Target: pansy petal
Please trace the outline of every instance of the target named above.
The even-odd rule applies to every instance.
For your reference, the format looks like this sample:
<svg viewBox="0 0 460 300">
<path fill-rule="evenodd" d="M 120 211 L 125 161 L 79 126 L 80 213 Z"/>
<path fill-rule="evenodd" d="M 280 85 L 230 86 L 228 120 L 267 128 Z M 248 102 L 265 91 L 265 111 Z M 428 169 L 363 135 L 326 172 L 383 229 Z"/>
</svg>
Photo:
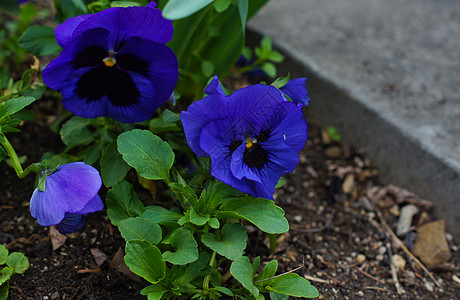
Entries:
<svg viewBox="0 0 460 300">
<path fill-rule="evenodd" d="M 58 44 L 62 47 L 66 46 L 71 40 L 74 31 L 79 24 L 94 15 L 92 14 L 88 14 L 86 15 L 81 15 L 74 17 L 68 19 L 58 26 L 56 27 L 55 32 L 55 37 Z"/>
<path fill-rule="evenodd" d="M 120 8 L 110 8 L 100 12 L 80 23 L 74 31 L 74 37 L 89 29 L 96 28 L 106 28 L 111 34 L 111 40 L 116 41 L 123 41 L 130 37 L 135 36 L 153 41 L 161 44 L 165 44 L 170 41 L 173 35 L 173 30 L 172 21 L 163 18 L 161 10 L 149 7 L 134 7 Z M 114 47 L 117 45 L 110 45 Z"/>
<path fill-rule="evenodd" d="M 30 210 L 32 217 L 36 218 L 38 223 L 43 226 L 48 226 L 55 225 L 61 222 L 65 215 L 65 212 L 67 209 L 66 203 L 62 202 L 59 194 L 53 193 L 47 193 L 40 191 L 37 187 L 34 191 L 30 201 Z"/>
<path fill-rule="evenodd" d="M 61 234 L 67 234 L 72 233 L 82 228 L 85 224 L 85 216 L 80 214 L 74 214 L 66 213 L 64 218 L 60 223 L 56 225 L 56 227 Z"/>
<path fill-rule="evenodd" d="M 251 128 L 254 133 L 258 132 L 262 130 L 267 119 L 273 116 L 274 113 L 284 113 L 276 109 L 279 104 L 284 101 L 284 98 L 279 90 L 273 87 L 260 84 L 258 84 L 237 91 L 231 95 L 227 97 L 228 109 L 230 113 L 239 127 Z"/>
<path fill-rule="evenodd" d="M 64 48 L 60 55 L 55 59 L 51 61 L 43 71 L 42 75 L 45 84 L 49 87 L 57 90 L 61 90 L 64 83 L 70 74 L 72 74 L 77 68 L 86 67 L 90 65 L 94 65 L 98 63 L 98 58 L 101 57 L 99 62 L 99 64 L 107 53 L 104 49 L 106 49 L 106 39 L 109 33 L 106 29 L 97 29 L 89 30 L 76 38 Z"/>
<path fill-rule="evenodd" d="M 285 144 L 289 145 L 295 152 L 299 152 L 304 148 L 307 138 L 307 133 L 308 129 L 306 120 L 301 107 L 297 106 L 291 102 L 286 102 L 282 104 L 291 108 L 285 108 L 291 110 L 289 114 L 274 128 L 271 133 L 272 135 L 283 139 Z"/>
<path fill-rule="evenodd" d="M 119 50 L 116 57 L 118 67 L 123 70 L 136 72 L 143 75 L 151 82 L 156 92 L 156 108 L 160 106 L 167 101 L 175 86 L 179 75 L 177 58 L 171 49 L 161 44 L 156 43 L 146 39 L 142 39 L 137 37 L 134 37 L 127 40 Z"/>
<path fill-rule="evenodd" d="M 260 175 L 258 173 L 256 168 L 252 169 L 246 164 L 244 163 L 243 159 L 246 148 L 244 143 L 238 147 L 232 154 L 230 166 L 230 170 L 235 177 L 240 180 L 244 178 L 258 182 L 260 182 Z"/>
<path fill-rule="evenodd" d="M 288 96 L 294 103 L 298 104 L 300 103 L 306 106 L 310 103 L 310 99 L 308 96 L 308 92 L 306 88 L 306 84 L 307 78 L 303 77 L 302 78 L 298 78 L 291 80 L 284 86 L 279 89 Z"/>
<path fill-rule="evenodd" d="M 214 94 L 219 94 L 223 96 L 225 96 L 225 93 L 221 85 L 217 75 L 214 75 L 213 79 L 208 85 L 205 89 L 205 94 L 209 95 Z"/>
<path fill-rule="evenodd" d="M 201 100 L 195 102 L 188 107 L 187 111 L 183 111 L 180 116 L 185 132 L 187 142 L 191 149 L 200 157 L 207 157 L 208 155 L 200 146 L 200 135 L 203 128 L 206 124 L 213 120 L 224 119 L 229 115 L 226 109 L 226 105 L 222 96 L 215 94 L 208 96 Z"/>
<path fill-rule="evenodd" d="M 91 199 L 84 208 L 80 210 L 75 212 L 77 214 L 86 214 L 91 213 L 102 210 L 104 207 L 104 205 L 99 195 L 97 195 Z"/>
</svg>

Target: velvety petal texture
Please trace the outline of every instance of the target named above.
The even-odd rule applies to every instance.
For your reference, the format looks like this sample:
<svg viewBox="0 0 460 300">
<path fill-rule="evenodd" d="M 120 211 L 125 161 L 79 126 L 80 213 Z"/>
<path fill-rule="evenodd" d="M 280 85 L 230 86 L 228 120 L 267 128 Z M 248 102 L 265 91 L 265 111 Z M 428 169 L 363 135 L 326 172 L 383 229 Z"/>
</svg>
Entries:
<svg viewBox="0 0 460 300">
<path fill-rule="evenodd" d="M 30 207 L 31 215 L 36 218 L 39 224 L 43 226 L 57 225 L 64 221 L 62 228 L 68 228 L 78 227 L 75 223 L 85 222 L 80 219 L 76 222 L 77 217 L 67 218 L 70 214 L 74 214 L 83 215 L 104 209 L 102 199 L 97 194 L 102 184 L 102 181 L 98 171 L 93 167 L 82 162 L 77 162 L 60 166 L 52 173 L 47 175 L 48 170 L 41 175 L 46 176 L 45 191 L 41 191 L 38 187 L 34 191 L 30 203 Z"/>
<path fill-rule="evenodd" d="M 211 157 L 211 174 L 218 179 L 242 191 L 257 197 L 272 199 L 276 184 L 282 175 L 293 171 L 299 162 L 298 152 L 304 147 L 307 137 L 307 124 L 302 111 L 302 106 L 286 100 L 283 94 L 276 87 L 259 84 L 241 89 L 228 97 L 224 93 L 216 76 L 206 89 L 207 97 L 190 105 L 187 111 L 181 113 L 181 118 L 188 144 L 197 155 L 203 157 Z"/>
<path fill-rule="evenodd" d="M 46 85 L 61 92 L 63 97 L 63 105 L 74 114 L 89 118 L 109 116 L 121 122 L 127 123 L 140 122 L 150 118 L 155 110 L 167 101 L 172 93 L 178 78 L 178 64 L 175 55 L 170 48 L 165 45 L 172 37 L 173 32 L 172 21 L 163 18 L 160 10 L 150 4 L 146 7 L 111 8 L 93 15 L 83 15 L 68 19 L 55 29 L 56 39 L 63 49 L 59 57 L 50 62 L 43 72 L 43 79 Z"/>
<path fill-rule="evenodd" d="M 306 82 L 307 78 L 303 77 L 304 78 L 298 78 L 291 80 L 284 86 L 279 89 L 290 98 L 294 103 L 299 104 L 306 106 L 308 106 L 310 101 L 310 99 L 308 96 L 308 92 L 306 88 Z"/>
</svg>

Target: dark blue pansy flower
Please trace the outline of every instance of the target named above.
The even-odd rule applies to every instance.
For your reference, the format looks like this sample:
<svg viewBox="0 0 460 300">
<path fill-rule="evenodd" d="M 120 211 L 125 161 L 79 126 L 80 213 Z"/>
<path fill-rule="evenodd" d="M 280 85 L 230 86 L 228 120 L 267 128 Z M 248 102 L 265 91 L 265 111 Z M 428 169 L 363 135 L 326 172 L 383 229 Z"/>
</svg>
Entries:
<svg viewBox="0 0 460 300">
<path fill-rule="evenodd" d="M 34 191 L 30 201 L 30 207 L 31 215 L 36 218 L 39 224 L 43 226 L 57 225 L 58 230 L 62 233 L 71 233 L 81 228 L 85 223 L 84 218 L 89 214 L 103 209 L 104 205 L 98 193 L 102 183 L 99 173 L 95 168 L 82 162 L 77 162 L 60 166 L 55 170 L 46 170 L 41 172 L 39 181 L 39 185 Z"/>
<path fill-rule="evenodd" d="M 26 3 L 24 2 L 28 2 L 31 0 L 18 0 L 16 1 L 20 4 Z"/>
<path fill-rule="evenodd" d="M 310 101 L 310 99 L 308 96 L 308 92 L 306 88 L 306 82 L 307 78 L 303 77 L 304 78 L 298 78 L 291 80 L 284 86 L 279 89 L 290 98 L 294 103 L 299 104 L 299 103 L 303 105 L 308 106 Z"/>
<path fill-rule="evenodd" d="M 172 50 L 164 45 L 172 38 L 173 32 L 172 21 L 163 18 L 159 9 L 154 8 L 155 4 L 145 7 L 111 8 L 93 15 L 82 15 L 69 19 L 57 27 L 55 31 L 56 40 L 63 49 L 60 55 L 49 64 L 43 72 L 43 78 L 46 85 L 61 92 L 63 97 L 63 105 L 74 114 L 89 118 L 109 116 L 121 122 L 139 122 L 150 118 L 155 110 L 169 99 L 178 78 L 178 62 Z"/>
<path fill-rule="evenodd" d="M 256 197 L 272 199 L 276 184 L 281 176 L 294 170 L 299 161 L 298 152 L 304 147 L 307 137 L 307 125 L 302 111 L 302 107 L 286 100 L 282 93 L 274 87 L 259 84 L 241 89 L 229 96 L 225 96 L 216 76 L 204 91 L 208 96 L 190 105 L 187 111 L 181 113 L 181 118 L 188 144 L 197 155 L 203 157 L 211 157 L 211 174 L 218 179 L 244 192 L 249 193 Z"/>
</svg>

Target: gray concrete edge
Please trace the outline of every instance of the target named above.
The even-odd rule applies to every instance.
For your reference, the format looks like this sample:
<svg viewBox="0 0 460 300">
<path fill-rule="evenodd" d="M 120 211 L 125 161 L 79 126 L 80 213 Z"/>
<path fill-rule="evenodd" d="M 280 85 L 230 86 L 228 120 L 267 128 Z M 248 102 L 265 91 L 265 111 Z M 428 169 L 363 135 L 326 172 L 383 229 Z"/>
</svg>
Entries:
<svg viewBox="0 0 460 300">
<path fill-rule="evenodd" d="M 278 74 L 283 75 L 289 72 L 293 78 L 306 76 L 309 95 L 312 100 L 306 112 L 308 118 L 324 126 L 334 126 L 342 136 L 342 140 L 347 144 L 358 146 L 363 149 L 371 160 L 379 169 L 381 183 L 386 184 L 393 184 L 407 189 L 425 199 L 434 202 L 433 214 L 436 218 L 445 220 L 447 230 L 454 235 L 455 240 L 460 241 L 460 171 L 455 165 L 444 159 L 413 137 L 403 123 L 392 116 L 390 112 L 374 105 L 363 94 L 335 78 L 322 69 L 304 54 L 286 44 L 280 45 L 274 44 L 276 48 L 285 55 L 286 59 L 278 68 Z M 248 44 L 257 45 L 261 35 L 251 27 L 247 37 Z"/>
</svg>

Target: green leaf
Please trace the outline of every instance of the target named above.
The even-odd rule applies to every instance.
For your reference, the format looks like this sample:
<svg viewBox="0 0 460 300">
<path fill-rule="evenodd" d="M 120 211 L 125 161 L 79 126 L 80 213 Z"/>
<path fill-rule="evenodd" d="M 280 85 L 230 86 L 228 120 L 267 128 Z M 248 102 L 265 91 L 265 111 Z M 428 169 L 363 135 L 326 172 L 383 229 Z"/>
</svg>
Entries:
<svg viewBox="0 0 460 300">
<path fill-rule="evenodd" d="M 148 300 L 159 300 L 162 298 L 163 294 L 167 292 L 169 290 L 159 284 L 155 284 L 153 285 L 148 286 L 141 290 L 140 294 L 143 295 L 148 296 Z"/>
<path fill-rule="evenodd" d="M 187 229 L 179 228 L 172 233 L 171 238 L 171 245 L 175 251 L 175 252 L 168 251 L 164 252 L 163 257 L 166 261 L 176 265 L 184 265 L 193 262 L 198 259 L 198 246 L 194 238 L 192 233 Z"/>
<path fill-rule="evenodd" d="M 137 2 L 131 1 L 114 1 L 110 3 L 111 7 L 128 7 L 137 6 L 141 6 L 143 5 Z"/>
<path fill-rule="evenodd" d="M 109 190 L 106 197 L 107 213 L 113 225 L 118 226 L 120 221 L 131 217 L 136 217 L 142 214 L 144 206 L 142 202 L 140 201 L 131 184 L 125 181 L 120 181 Z"/>
<path fill-rule="evenodd" d="M 248 14 L 248 0 L 237 0 L 239 14 L 240 16 L 242 26 L 242 30 L 244 34 L 245 30 Z"/>
<path fill-rule="evenodd" d="M 0 161 L 1 161 L 7 157 L 8 157 L 8 154 L 7 153 L 1 145 L 0 146 Z M 0 128 L 0 133 L 1 131 L 1 126 Z M 1 262 L 1 258 L 0 260 Z"/>
<path fill-rule="evenodd" d="M 235 279 L 243 285 L 243 287 L 247 289 L 253 296 L 258 297 L 259 291 L 257 287 L 253 285 L 254 277 L 252 266 L 248 257 L 242 256 L 233 261 L 230 268 L 230 272 Z"/>
<path fill-rule="evenodd" d="M 261 260 L 260 256 L 258 256 L 253 260 L 252 264 L 253 274 L 257 274 L 256 273 L 258 270 L 260 266 L 260 262 Z"/>
<path fill-rule="evenodd" d="M 166 221 L 175 221 L 179 220 L 182 216 L 182 215 L 178 213 L 159 206 L 146 206 L 144 213 L 140 216 L 143 218 L 149 219 L 153 221 L 154 223 L 159 224 Z"/>
<path fill-rule="evenodd" d="M 89 165 L 93 165 L 101 156 L 101 154 L 105 147 L 105 142 L 101 140 L 99 140 L 99 141 L 87 147 L 80 153 L 83 157 L 83 161 L 87 164 Z M 115 149 L 116 153 L 119 153 L 116 151 Z"/>
<path fill-rule="evenodd" d="M 214 64 L 213 66 L 212 62 L 205 60 L 204 59 L 201 63 L 201 69 L 203 74 L 207 77 L 209 77 L 213 75 L 214 71 Z"/>
<path fill-rule="evenodd" d="M 272 48 L 272 44 L 271 39 L 267 36 L 266 36 L 262 38 L 261 43 L 261 48 L 262 52 L 267 53 L 267 54 L 271 52 Z"/>
<path fill-rule="evenodd" d="M 177 122 L 180 120 L 180 114 L 176 113 L 173 112 L 167 109 L 166 108 L 164 112 L 163 110 L 162 116 L 161 114 L 162 119 L 166 122 L 172 123 Z"/>
<path fill-rule="evenodd" d="M 101 175 L 103 182 L 106 187 L 110 187 L 112 186 L 124 178 L 130 168 L 130 166 L 126 164 L 122 157 L 117 150 L 117 145 L 116 141 L 115 141 L 106 146 L 107 147 L 103 150 L 100 162 L 101 168 Z"/>
<path fill-rule="evenodd" d="M 0 265 L 1 265 L 5 264 L 8 256 L 8 250 L 5 246 L 1 245 L 0 246 Z"/>
<path fill-rule="evenodd" d="M 174 283 L 179 286 L 185 286 L 191 282 L 193 280 L 198 277 L 208 275 L 209 271 L 204 270 L 208 264 L 209 260 L 209 255 L 205 252 L 201 252 L 198 259 L 192 263 L 186 266 L 185 273 L 178 278 L 176 279 Z"/>
<path fill-rule="evenodd" d="M 170 0 L 166 5 L 163 10 L 163 17 L 167 19 L 174 20 L 184 18 L 193 14 L 206 6 L 215 0 L 196 0 L 192 1 L 188 0 Z"/>
<path fill-rule="evenodd" d="M 3 267 L 0 274 L 0 285 L 4 284 L 6 282 L 10 279 L 14 272 L 14 271 L 13 267 Z"/>
<path fill-rule="evenodd" d="M 221 237 L 217 238 L 215 234 L 209 233 L 204 233 L 201 238 L 204 245 L 215 251 L 219 254 L 231 260 L 235 260 L 237 258 L 242 256 L 243 252 L 246 247 L 246 242 L 248 237 L 245 229 L 239 224 L 234 224 L 228 223 L 223 226 L 221 233 Z"/>
<path fill-rule="evenodd" d="M 8 116 L 20 111 L 21 110 L 35 101 L 36 99 L 32 97 L 28 97 L 22 96 L 20 97 L 14 98 L 0 104 L 0 118 Z"/>
<path fill-rule="evenodd" d="M 278 262 L 277 260 L 273 260 L 268 263 L 267 264 L 262 271 L 259 276 L 256 277 L 255 281 L 261 281 L 262 285 L 270 284 L 271 280 L 265 280 L 274 276 L 277 270 L 278 266 Z"/>
<path fill-rule="evenodd" d="M 19 40 L 19 45 L 27 51 L 32 53 L 37 56 L 42 56 L 51 54 L 59 51 L 62 48 L 57 44 L 54 33 L 54 28 L 48 27 L 49 26 L 36 25 L 28 28 L 24 33 Z"/>
<path fill-rule="evenodd" d="M 290 296 L 286 295 L 273 292 L 269 292 L 270 300 L 288 300 Z"/>
<path fill-rule="evenodd" d="M 230 6 L 231 2 L 231 0 L 216 0 L 214 3 L 214 7 L 217 12 L 220 13 L 225 11 Z"/>
<path fill-rule="evenodd" d="M 185 185 L 177 182 L 173 182 L 168 185 L 174 194 L 179 200 L 182 203 L 189 203 L 193 206 L 196 206 L 197 201 L 197 197 L 194 191 L 189 185 Z"/>
<path fill-rule="evenodd" d="M 14 252 L 9 255 L 7 259 L 6 264 L 14 269 L 14 273 L 21 274 L 23 274 L 29 267 L 29 262 L 27 258 L 23 253 L 18 252 Z"/>
<path fill-rule="evenodd" d="M 248 197 L 242 197 L 229 200 L 224 203 L 216 214 L 217 218 L 229 217 L 233 217 L 246 220 L 252 223 L 260 229 L 265 232 L 274 234 L 287 232 L 289 229 L 289 225 L 287 220 L 284 216 L 284 211 L 279 207 L 275 205 L 273 201 L 267 199 Z"/>
<path fill-rule="evenodd" d="M 154 245 L 158 244 L 161 240 L 162 236 L 162 231 L 159 225 L 151 220 L 140 217 L 134 218 L 128 218 L 120 221 L 118 225 L 120 232 L 122 236 L 127 242 L 133 240 L 137 240 L 146 241 Z"/>
<path fill-rule="evenodd" d="M 163 179 L 161 180 L 169 181 L 169 171 L 174 161 L 174 154 L 170 146 L 160 138 L 149 131 L 136 129 L 128 132 L 125 132 L 119 136 L 117 140 L 118 146 L 118 151 L 122 154 L 123 158 L 128 164 L 136 169 L 139 175 L 147 179 L 156 180 Z"/>
<path fill-rule="evenodd" d="M 181 131 L 180 127 L 175 123 L 167 122 L 162 119 L 164 118 L 159 117 L 157 118 L 153 118 L 149 123 L 149 130 L 153 133 L 157 134 L 167 132 L 176 132 Z"/>
<path fill-rule="evenodd" d="M 84 0 L 61 0 L 61 5 L 62 11 L 66 17 L 67 18 L 69 18 L 74 17 L 78 15 L 87 14 L 88 10 Z"/>
<path fill-rule="evenodd" d="M 286 180 L 282 177 L 280 177 L 280 178 L 277 184 L 276 184 L 275 188 L 279 188 L 283 186 L 286 182 Z"/>
<path fill-rule="evenodd" d="M 287 76 L 283 77 L 280 77 L 275 80 L 271 85 L 279 89 L 283 87 L 289 82 L 290 78 L 290 74 L 288 72 Z"/>
<path fill-rule="evenodd" d="M 268 57 L 269 60 L 276 63 L 280 63 L 284 60 L 284 56 L 280 53 L 277 51 L 271 51 Z"/>
<path fill-rule="evenodd" d="M 10 14 L 14 14 L 15 15 L 19 14 L 19 4 L 18 4 L 17 0 L 1 0 L 0 3 L 0 10 L 2 10 Z"/>
<path fill-rule="evenodd" d="M 208 223 L 212 228 L 217 229 L 220 227 L 220 224 L 217 218 L 211 218 Z"/>
<path fill-rule="evenodd" d="M 126 254 L 124 258 L 126 265 L 136 274 L 144 278 L 151 283 L 155 283 L 165 276 L 165 272 L 166 266 L 161 254 L 160 250 L 156 247 L 151 245 L 149 242 L 143 241 L 132 240 L 127 243 L 125 249 Z"/>
<path fill-rule="evenodd" d="M 341 136 L 338 132 L 336 128 L 332 126 L 331 126 L 327 128 L 327 132 L 332 141 L 337 142 L 341 140 Z"/>
<path fill-rule="evenodd" d="M 22 5 L 20 9 L 19 20 L 19 28 L 20 32 L 24 31 L 30 24 L 33 20 L 37 14 L 37 10 L 36 6 L 32 3 L 27 3 L 23 5 Z"/>
<path fill-rule="evenodd" d="M 209 217 L 202 216 L 197 214 L 195 210 L 192 208 L 191 207 L 189 215 L 190 221 L 193 224 L 198 226 L 202 226 L 207 223 L 210 219 Z"/>
<path fill-rule="evenodd" d="M 273 63 L 267 62 L 261 66 L 261 69 L 270 77 L 275 77 L 277 73 L 276 67 Z"/>
<path fill-rule="evenodd" d="M 8 297 L 9 286 L 9 282 L 5 282 L 4 284 L 0 285 L 0 300 L 6 300 Z"/>
<path fill-rule="evenodd" d="M 92 142 L 93 136 L 91 132 L 88 127 L 91 121 L 90 119 L 77 116 L 74 116 L 66 122 L 63 125 L 60 131 L 61 138 L 65 145 L 67 146 L 66 149 L 69 150 L 77 146 L 82 146 L 87 145 Z"/>
<path fill-rule="evenodd" d="M 296 297 L 315 298 L 319 296 L 318 290 L 313 286 L 312 286 L 308 280 L 294 273 L 290 273 L 275 278 L 271 284 L 265 287 L 268 290 L 278 293 L 292 296 Z"/>
</svg>

